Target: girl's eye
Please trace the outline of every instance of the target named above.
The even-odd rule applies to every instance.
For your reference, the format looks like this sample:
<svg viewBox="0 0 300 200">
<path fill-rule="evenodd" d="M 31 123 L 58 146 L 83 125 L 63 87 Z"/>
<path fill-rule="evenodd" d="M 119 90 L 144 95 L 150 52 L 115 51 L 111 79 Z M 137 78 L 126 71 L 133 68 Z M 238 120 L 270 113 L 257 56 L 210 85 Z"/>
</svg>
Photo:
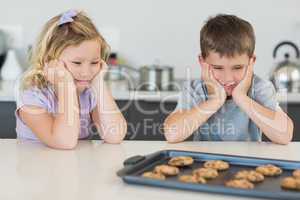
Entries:
<svg viewBox="0 0 300 200">
<path fill-rule="evenodd" d="M 97 62 L 93 62 L 90 64 L 95 65 L 96 65 L 100 62 L 98 61 Z"/>
<path fill-rule="evenodd" d="M 73 61 L 72 63 L 76 65 L 81 65 L 81 62 Z"/>
<path fill-rule="evenodd" d="M 222 70 L 222 68 L 220 67 L 212 67 L 216 70 Z"/>
</svg>

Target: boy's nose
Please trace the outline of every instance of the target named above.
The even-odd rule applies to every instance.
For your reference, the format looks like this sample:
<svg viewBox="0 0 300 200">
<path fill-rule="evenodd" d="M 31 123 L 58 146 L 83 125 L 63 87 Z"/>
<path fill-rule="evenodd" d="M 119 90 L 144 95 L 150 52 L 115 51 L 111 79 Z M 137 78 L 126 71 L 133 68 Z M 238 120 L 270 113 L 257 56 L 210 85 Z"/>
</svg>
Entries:
<svg viewBox="0 0 300 200">
<path fill-rule="evenodd" d="M 224 79 L 224 84 L 230 84 L 234 82 L 234 77 L 232 73 L 230 72 L 226 72 L 224 73 L 224 77 L 223 81 Z"/>
</svg>

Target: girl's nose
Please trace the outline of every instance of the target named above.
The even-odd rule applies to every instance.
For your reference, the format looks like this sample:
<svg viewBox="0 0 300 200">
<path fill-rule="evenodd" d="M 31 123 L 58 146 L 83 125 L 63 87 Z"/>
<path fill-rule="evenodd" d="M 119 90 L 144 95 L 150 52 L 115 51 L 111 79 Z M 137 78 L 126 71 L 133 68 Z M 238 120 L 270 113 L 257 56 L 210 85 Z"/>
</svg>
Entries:
<svg viewBox="0 0 300 200">
<path fill-rule="evenodd" d="M 85 64 L 86 65 L 83 65 L 80 71 L 80 75 L 83 77 L 89 77 L 90 73 L 91 73 L 90 70 L 89 65 Z"/>
</svg>

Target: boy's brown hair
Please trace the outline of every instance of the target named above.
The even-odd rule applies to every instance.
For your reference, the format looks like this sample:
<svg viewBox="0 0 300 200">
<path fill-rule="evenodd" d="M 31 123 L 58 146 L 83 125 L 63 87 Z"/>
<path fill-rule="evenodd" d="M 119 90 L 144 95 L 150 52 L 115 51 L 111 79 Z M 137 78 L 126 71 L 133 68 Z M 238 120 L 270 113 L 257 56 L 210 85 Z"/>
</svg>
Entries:
<svg viewBox="0 0 300 200">
<path fill-rule="evenodd" d="M 255 47 L 255 36 L 253 28 L 250 23 L 236 16 L 232 15 L 221 14 L 214 17 L 208 19 L 208 20 L 202 28 L 200 32 L 200 40 L 201 54 L 204 59 L 209 55 L 209 52 L 213 51 L 218 53 L 222 56 L 232 57 L 236 55 L 240 55 L 246 53 L 250 57 L 253 55 Z"/>
</svg>

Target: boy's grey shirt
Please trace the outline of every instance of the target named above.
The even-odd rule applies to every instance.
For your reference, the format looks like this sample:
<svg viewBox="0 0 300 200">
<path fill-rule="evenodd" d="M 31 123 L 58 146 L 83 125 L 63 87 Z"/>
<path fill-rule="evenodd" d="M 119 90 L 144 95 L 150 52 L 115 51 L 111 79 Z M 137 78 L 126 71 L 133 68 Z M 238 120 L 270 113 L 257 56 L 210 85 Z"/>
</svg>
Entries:
<svg viewBox="0 0 300 200">
<path fill-rule="evenodd" d="M 215 113 L 201 126 L 194 132 L 194 140 L 211 141 L 261 141 L 262 132 L 256 125 L 247 115 L 245 112 L 240 109 L 232 99 L 228 99 L 219 110 Z M 208 96 L 206 86 L 202 80 L 185 81 L 177 104 L 176 111 L 181 110 L 187 110 L 192 108 L 207 100 Z M 270 81 L 261 79 L 256 75 L 254 73 L 251 86 L 248 92 L 248 96 L 263 106 L 275 111 L 279 105 L 276 98 L 276 92 L 274 86 Z M 190 123 L 186 121 L 185 123 Z"/>
</svg>

